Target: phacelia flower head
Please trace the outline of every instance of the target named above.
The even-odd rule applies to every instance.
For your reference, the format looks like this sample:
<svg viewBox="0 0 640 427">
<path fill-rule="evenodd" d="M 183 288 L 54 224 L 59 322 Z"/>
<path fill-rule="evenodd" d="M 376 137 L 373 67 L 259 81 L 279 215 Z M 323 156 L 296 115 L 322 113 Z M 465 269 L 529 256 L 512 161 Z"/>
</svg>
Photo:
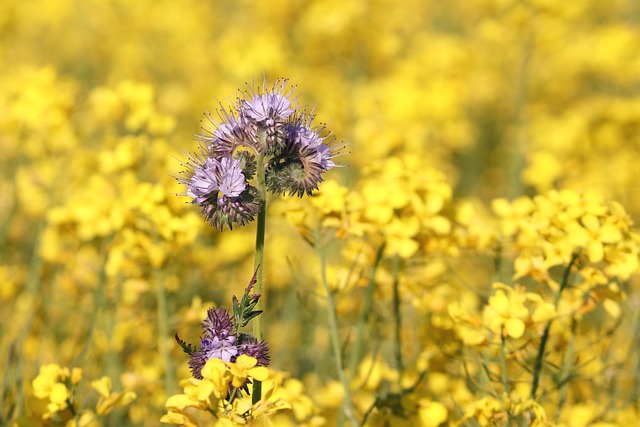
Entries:
<svg viewBox="0 0 640 427">
<path fill-rule="evenodd" d="M 184 164 L 185 169 L 178 177 L 179 182 L 187 186 L 186 195 L 192 198 L 192 203 L 199 205 L 203 216 L 217 229 L 232 228 L 234 224 L 244 225 L 254 219 L 262 206 L 258 184 L 260 180 L 256 173 L 263 173 L 266 190 L 275 194 L 310 195 L 322 181 L 324 173 L 336 166 L 334 160 L 343 147 L 336 144 L 335 139 L 325 127 L 313 125 L 314 113 L 297 105 L 297 98 L 293 97 L 294 87 L 288 86 L 288 80 L 282 78 L 268 88 L 244 91 L 231 109 L 222 107 L 218 110 L 219 122 L 209 113 L 205 113 L 206 122 L 197 138 L 201 144 L 199 153 L 190 155 Z M 260 172 L 256 169 L 259 158 L 263 166 Z"/>
<path fill-rule="evenodd" d="M 251 335 L 239 332 L 240 328 L 246 326 L 250 320 L 263 312 L 255 309 L 261 295 L 251 293 L 256 280 L 256 273 L 253 277 L 247 287 L 241 300 L 233 299 L 233 314 L 229 313 L 226 308 L 212 308 L 207 311 L 207 316 L 201 324 L 202 332 L 200 339 L 200 346 L 196 347 L 183 341 L 176 334 L 175 339 L 181 347 L 189 356 L 188 364 L 195 379 L 203 379 L 202 370 L 207 361 L 213 358 L 219 359 L 225 362 L 235 362 L 238 356 L 245 354 L 257 359 L 257 366 L 266 366 L 270 363 L 268 344 L 263 341 L 259 341 Z"/>
</svg>

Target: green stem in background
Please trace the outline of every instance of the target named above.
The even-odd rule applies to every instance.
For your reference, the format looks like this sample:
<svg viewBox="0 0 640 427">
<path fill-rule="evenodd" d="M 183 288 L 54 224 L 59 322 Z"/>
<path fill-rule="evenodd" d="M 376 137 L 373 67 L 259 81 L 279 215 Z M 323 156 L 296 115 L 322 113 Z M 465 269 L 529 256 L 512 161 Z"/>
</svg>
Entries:
<svg viewBox="0 0 640 427">
<path fill-rule="evenodd" d="M 255 293 L 262 296 L 256 306 L 255 310 L 263 310 L 265 297 L 264 292 L 264 248 L 266 224 L 266 193 L 265 178 L 264 155 L 257 155 L 257 187 L 259 192 L 260 202 L 260 208 L 257 220 L 256 238 L 254 260 L 254 271 L 256 271 L 256 276 Z M 263 315 L 258 316 L 253 319 L 253 334 L 258 341 L 262 341 L 264 337 Z M 261 398 L 261 382 L 254 380 L 252 394 L 252 403 L 257 403 Z"/>
<path fill-rule="evenodd" d="M 338 376 L 344 390 L 344 399 L 343 410 L 345 415 L 355 427 L 359 425 L 356 415 L 352 400 L 349 381 L 345 373 L 342 360 L 341 349 L 335 302 L 326 277 L 326 259 L 321 236 L 318 230 L 316 237 L 316 247 L 320 259 L 321 267 L 321 277 L 326 296 L 327 314 L 331 344 L 333 349 Z"/>
<path fill-rule="evenodd" d="M 167 396 L 170 396 L 173 390 L 173 386 L 176 382 L 172 360 L 170 356 L 169 347 L 167 339 L 169 335 L 167 306 L 164 282 L 164 274 L 160 268 L 155 269 L 156 283 L 157 309 L 157 314 L 159 334 L 159 346 L 161 354 L 165 364 L 165 375 L 164 379 L 165 383 L 165 392 Z"/>
<path fill-rule="evenodd" d="M 556 421 L 557 421 L 567 398 L 567 385 L 571 376 L 571 371 L 575 354 L 575 340 L 577 325 L 577 321 L 573 317 L 571 325 L 571 333 L 567 348 L 561 368 L 559 384 L 559 395 L 558 408 L 556 414 Z"/>
<path fill-rule="evenodd" d="M 510 390 L 509 391 L 508 374 L 507 369 L 506 346 L 506 341 L 504 335 L 504 327 L 501 327 L 500 334 L 501 345 L 500 350 L 501 374 L 501 378 L 503 386 L 504 392 L 508 394 Z"/>
<path fill-rule="evenodd" d="M 552 319 L 547 322 L 541 338 L 538 354 L 535 361 L 533 375 L 532 385 L 530 397 L 535 400 L 542 368 L 546 345 L 549 337 L 550 329 L 553 319 Z M 565 269 L 560 287 L 555 297 L 554 306 L 557 308 L 562 292 L 565 289 L 569 282 L 570 273 L 573 266 L 579 257 L 579 255 L 576 251 L 573 255 L 566 269 Z"/>
<path fill-rule="evenodd" d="M 384 243 L 377 251 L 375 260 L 370 273 L 369 282 L 364 297 L 363 303 L 356 328 L 356 335 L 349 359 L 349 371 L 351 378 L 355 375 L 362 351 L 362 347 L 364 339 L 365 329 L 369 315 L 370 314 L 373 301 L 373 296 L 375 288 L 375 275 L 379 264 L 382 258 L 382 254 L 384 249 Z"/>
<path fill-rule="evenodd" d="M 392 263 L 393 285 L 393 304 L 394 326 L 394 340 L 395 338 L 394 352 L 396 367 L 398 371 L 398 385 L 401 390 L 402 387 L 403 366 L 402 355 L 402 340 L 401 336 L 402 324 L 401 312 L 400 308 L 401 304 L 399 292 L 399 277 L 400 259 L 398 255 L 396 254 L 393 259 Z"/>
<path fill-rule="evenodd" d="M 24 364 L 25 359 L 22 353 L 24 352 L 24 343 L 30 332 L 36 314 L 42 305 L 42 291 L 41 270 L 43 262 L 39 252 L 40 240 L 44 225 L 41 221 L 34 228 L 36 236 L 33 243 L 31 258 L 25 282 L 25 291 L 27 298 L 24 306 L 18 304 L 15 309 L 23 312 L 24 316 L 24 321 L 20 327 L 18 334 L 11 346 L 9 362 L 13 361 L 15 365 L 11 370 L 8 363 L 4 381 L 8 382 L 8 375 L 12 374 L 15 386 L 15 403 L 12 408 L 8 408 L 11 412 L 15 411 L 14 416 L 19 416 L 23 408 L 25 400 L 22 375 L 25 371 Z M 4 407 L 0 416 L 5 413 Z M 3 386 L 3 399 L 5 392 Z"/>
<path fill-rule="evenodd" d="M 635 355 L 636 361 L 633 378 L 633 385 L 627 404 L 635 404 L 640 396 L 640 355 L 637 351 L 638 342 L 640 342 L 640 310 L 637 309 L 637 305 L 635 305 L 633 312 L 633 318 L 634 316 L 633 324 L 635 327 L 634 333 L 632 339 L 629 344 L 629 350 L 628 354 Z M 638 300 L 634 298 L 637 304 Z"/>
</svg>

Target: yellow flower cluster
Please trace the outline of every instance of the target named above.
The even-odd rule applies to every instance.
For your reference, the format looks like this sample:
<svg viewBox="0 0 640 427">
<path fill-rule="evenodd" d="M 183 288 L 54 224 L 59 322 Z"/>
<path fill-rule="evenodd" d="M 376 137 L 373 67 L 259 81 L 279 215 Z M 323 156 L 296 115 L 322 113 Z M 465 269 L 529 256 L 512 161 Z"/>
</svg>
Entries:
<svg viewBox="0 0 640 427">
<path fill-rule="evenodd" d="M 137 396 L 133 391 L 113 392 L 110 377 L 105 377 L 91 382 L 91 386 L 100 396 L 94 410 L 85 407 L 88 402 L 77 398 L 78 389 L 83 378 L 83 371 L 79 368 L 70 369 L 54 364 L 40 366 L 39 374 L 32 381 L 32 393 L 29 397 L 28 405 L 30 413 L 18 421 L 18 425 L 32 425 L 27 423 L 40 420 L 57 425 L 64 425 L 68 427 L 93 426 L 99 425 L 99 417 L 106 417 L 115 409 L 129 405 Z"/>
<path fill-rule="evenodd" d="M 187 408 L 194 408 L 206 414 L 212 414 L 217 421 L 212 425 L 221 426 L 263 425 L 269 417 L 278 411 L 286 409 L 291 409 L 291 405 L 284 399 L 274 395 L 274 389 L 276 385 L 267 368 L 262 366 L 256 367 L 257 359 L 246 355 L 240 355 L 235 362 L 227 362 L 214 358 L 208 360 L 202 370 L 203 380 L 189 378 L 181 382 L 184 393 L 171 396 L 166 402 L 167 414 L 162 417 L 160 421 L 169 424 L 194 427 L 199 425 L 196 417 L 187 412 Z M 257 402 L 253 403 L 251 394 L 240 391 L 248 381 L 262 381 L 265 388 L 262 399 Z M 230 383 L 235 389 L 230 397 Z"/>
</svg>

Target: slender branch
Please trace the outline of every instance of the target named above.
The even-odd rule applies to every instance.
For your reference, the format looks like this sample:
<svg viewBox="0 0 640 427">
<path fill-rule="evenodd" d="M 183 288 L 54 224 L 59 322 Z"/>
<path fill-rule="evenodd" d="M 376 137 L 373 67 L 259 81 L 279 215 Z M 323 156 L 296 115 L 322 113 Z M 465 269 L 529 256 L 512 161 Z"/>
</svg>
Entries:
<svg viewBox="0 0 640 427">
<path fill-rule="evenodd" d="M 351 376 L 355 375 L 356 368 L 359 361 L 362 350 L 362 346 L 364 338 L 365 328 L 369 314 L 370 314 L 373 301 L 373 295 L 375 288 L 375 276 L 379 263 L 381 260 L 384 247 L 384 243 L 377 251 L 375 260 L 370 273 L 369 282 L 365 294 L 357 325 L 356 335 L 349 361 L 349 372 Z"/>
<path fill-rule="evenodd" d="M 504 390 L 505 393 L 509 393 L 509 387 L 507 367 L 506 350 L 506 341 L 504 335 L 504 330 L 503 332 L 504 327 L 501 327 L 500 334 L 501 346 L 500 350 L 501 372 L 501 378 Z"/>
<path fill-rule="evenodd" d="M 344 390 L 344 403 L 343 410 L 346 416 L 354 426 L 359 426 L 352 400 L 349 381 L 345 374 L 342 359 L 337 317 L 335 303 L 332 292 L 328 284 L 326 273 L 326 259 L 323 246 L 320 234 L 318 230 L 316 241 L 316 248 L 318 252 L 321 264 L 321 278 L 325 291 L 327 302 L 327 316 L 328 320 L 330 337 L 333 349 L 337 372 L 339 378 Z"/>
<path fill-rule="evenodd" d="M 255 293 L 262 296 L 255 308 L 257 310 L 263 310 L 265 296 L 264 293 L 264 248 L 266 225 L 266 193 L 265 178 L 264 155 L 257 155 L 257 186 L 259 193 L 261 207 L 259 211 L 257 221 L 256 238 L 254 260 L 254 271 L 256 271 L 256 276 Z M 253 334 L 258 341 L 262 341 L 264 337 L 263 315 L 257 316 L 253 319 Z M 261 382 L 254 379 L 252 389 L 252 403 L 257 403 L 261 398 Z"/>
<path fill-rule="evenodd" d="M 395 339 L 394 352 L 396 367 L 398 371 L 398 383 L 401 388 L 403 369 L 402 352 L 402 342 L 401 338 L 402 322 L 400 306 L 399 283 L 399 273 L 400 259 L 398 255 L 396 254 L 393 259 L 393 304 L 394 326 L 394 337 Z"/>
<path fill-rule="evenodd" d="M 550 319 L 547 323 L 543 332 L 534 366 L 531 394 L 530 395 L 532 399 L 535 399 L 539 384 L 545 350 L 549 336 L 551 325 L 554 319 Z M 565 269 L 560 287 L 555 297 L 554 306 L 557 307 L 562 291 L 565 289 L 569 282 L 570 273 L 573 266 L 579 257 L 579 253 L 577 252 L 573 254 L 573 255 L 566 269 Z"/>
<path fill-rule="evenodd" d="M 174 369 L 167 340 L 169 336 L 168 317 L 166 297 L 164 282 L 164 275 L 161 269 L 157 268 L 155 272 L 156 280 L 157 313 L 158 329 L 159 336 L 158 340 L 159 349 L 165 364 L 165 373 L 164 377 L 165 385 L 165 392 L 168 397 L 173 391 L 173 385 L 176 381 L 174 377 Z"/>
</svg>

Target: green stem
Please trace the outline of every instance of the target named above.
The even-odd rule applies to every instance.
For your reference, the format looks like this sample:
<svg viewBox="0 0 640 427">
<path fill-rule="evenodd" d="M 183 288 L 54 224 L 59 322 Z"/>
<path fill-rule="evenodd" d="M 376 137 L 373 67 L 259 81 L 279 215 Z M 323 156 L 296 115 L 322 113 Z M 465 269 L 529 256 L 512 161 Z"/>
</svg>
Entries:
<svg viewBox="0 0 640 427">
<path fill-rule="evenodd" d="M 394 326 L 394 335 L 395 341 L 394 352 L 396 367 L 398 371 L 398 383 L 400 390 L 401 388 L 403 371 L 402 350 L 402 342 L 401 338 L 402 322 L 400 306 L 401 305 L 399 291 L 399 275 L 400 259 L 398 255 L 396 254 L 393 259 L 393 304 Z"/>
<path fill-rule="evenodd" d="M 551 326 L 553 319 L 552 319 L 547 322 L 541 338 L 538 354 L 535 361 L 534 368 L 531 392 L 530 396 L 532 399 L 536 399 L 536 394 L 539 384 L 545 350 L 549 335 Z M 579 253 L 574 253 L 564 273 L 560 287 L 555 297 L 554 306 L 557 307 L 563 290 L 565 289 L 569 282 L 570 273 L 573 266 L 579 257 Z"/>
<path fill-rule="evenodd" d="M 24 371 L 24 363 L 25 359 L 22 354 L 24 351 L 24 344 L 31 330 L 36 314 L 43 303 L 42 291 L 41 270 L 43 262 L 39 252 L 40 241 L 44 224 L 41 222 L 34 227 L 35 233 L 35 238 L 30 262 L 25 284 L 26 295 L 28 295 L 28 306 L 30 307 L 15 342 L 15 361 L 16 365 L 14 370 L 16 389 L 16 396 L 14 408 L 17 408 L 15 415 L 19 416 L 24 407 L 24 401 L 25 399 L 23 386 L 22 375 Z"/>
<path fill-rule="evenodd" d="M 173 390 L 173 386 L 176 382 L 174 375 L 174 370 L 167 340 L 169 334 L 167 308 L 166 297 L 164 283 L 164 276 L 161 269 L 156 269 L 155 274 L 156 278 L 157 304 L 157 314 L 159 334 L 159 342 L 160 352 L 164 361 L 165 367 L 165 375 L 164 379 L 165 383 L 165 392 L 168 397 Z"/>
<path fill-rule="evenodd" d="M 359 426 L 352 400 L 349 381 L 345 374 L 342 359 L 339 333 L 335 303 L 332 292 L 328 284 L 326 273 L 326 259 L 319 230 L 316 237 L 316 247 L 319 255 L 321 266 L 321 277 L 327 300 L 327 316 L 328 320 L 330 337 L 335 359 L 338 376 L 344 390 L 344 403 L 343 410 L 346 416 L 354 426 Z"/>
<path fill-rule="evenodd" d="M 567 385 L 572 374 L 571 372 L 575 353 L 575 340 L 577 325 L 577 321 L 573 317 L 571 327 L 571 334 L 567 349 L 561 369 L 558 407 L 555 418 L 557 421 L 564 405 L 567 399 L 567 392 L 568 388 Z"/>
<path fill-rule="evenodd" d="M 635 362 L 635 366 L 633 378 L 633 386 L 626 404 L 636 404 L 640 395 L 640 354 L 636 351 L 638 343 L 640 340 L 640 310 L 635 309 L 634 312 L 634 319 L 633 323 L 635 326 L 635 330 L 629 348 L 629 354 L 635 354 L 636 359 Z"/>
<path fill-rule="evenodd" d="M 349 361 L 349 372 L 351 376 L 355 375 L 356 369 L 362 352 L 362 348 L 367 320 L 370 313 L 373 301 L 373 296 L 375 288 L 375 274 L 382 258 L 382 254 L 384 249 L 384 245 L 382 245 L 377 252 L 364 298 L 357 325 L 356 335 Z"/>
<path fill-rule="evenodd" d="M 508 394 L 510 390 L 509 391 L 508 375 L 507 371 L 506 346 L 506 341 L 504 335 L 503 326 L 500 331 L 501 347 L 500 355 L 501 367 L 501 378 L 504 390 L 504 392 Z"/>
<path fill-rule="evenodd" d="M 264 248 L 266 224 L 266 193 L 265 178 L 264 155 L 257 155 L 257 183 L 260 200 L 260 209 L 258 214 L 257 223 L 254 262 L 254 271 L 256 271 L 256 276 L 255 293 L 262 296 L 256 306 L 256 310 L 263 310 L 265 296 L 264 291 Z M 263 314 L 253 319 L 253 332 L 255 337 L 258 341 L 262 341 L 264 335 Z M 261 382 L 253 380 L 252 403 L 260 402 L 261 396 Z"/>
</svg>

